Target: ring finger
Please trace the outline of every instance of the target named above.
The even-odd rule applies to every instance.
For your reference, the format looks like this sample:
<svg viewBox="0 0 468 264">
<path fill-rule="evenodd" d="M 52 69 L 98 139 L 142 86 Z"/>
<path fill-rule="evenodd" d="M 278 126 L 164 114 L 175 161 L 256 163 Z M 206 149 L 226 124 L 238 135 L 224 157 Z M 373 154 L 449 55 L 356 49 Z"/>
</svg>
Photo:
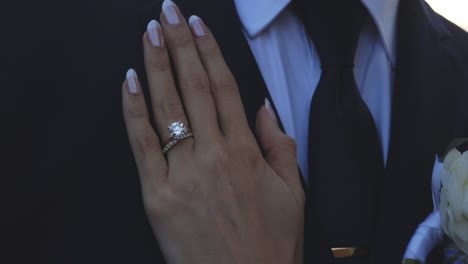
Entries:
<svg viewBox="0 0 468 264">
<path fill-rule="evenodd" d="M 164 41 L 160 24 L 153 19 L 148 25 L 147 31 L 144 35 L 143 39 L 144 47 L 145 63 L 154 115 L 158 133 L 162 141 L 163 147 L 170 135 L 168 126 L 174 122 L 181 121 L 186 127 L 191 127 L 186 116 L 182 102 L 176 88 L 171 68 L 169 56 Z M 193 146 L 193 139 L 185 139 L 170 150 L 169 153 L 186 153 L 186 148 L 178 145 Z"/>
</svg>

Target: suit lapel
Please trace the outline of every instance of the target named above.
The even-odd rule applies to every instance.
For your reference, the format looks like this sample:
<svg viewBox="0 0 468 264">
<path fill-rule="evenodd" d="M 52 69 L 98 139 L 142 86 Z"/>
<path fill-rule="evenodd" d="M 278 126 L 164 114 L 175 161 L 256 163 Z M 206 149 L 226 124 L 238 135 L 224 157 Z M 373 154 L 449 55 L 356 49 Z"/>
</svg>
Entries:
<svg viewBox="0 0 468 264">
<path fill-rule="evenodd" d="M 448 87 L 456 87 L 457 83 L 450 71 L 454 68 L 443 47 L 443 41 L 450 41 L 450 36 L 443 25 L 439 17 L 421 0 L 402 0 L 399 7 L 398 22 L 397 62 L 394 85 L 391 138 L 386 174 L 381 183 L 380 212 L 377 228 L 374 259 L 391 263 L 399 263 L 410 238 L 417 226 L 432 211 L 431 176 L 435 156 L 451 139 L 456 109 L 455 96 Z"/>
</svg>

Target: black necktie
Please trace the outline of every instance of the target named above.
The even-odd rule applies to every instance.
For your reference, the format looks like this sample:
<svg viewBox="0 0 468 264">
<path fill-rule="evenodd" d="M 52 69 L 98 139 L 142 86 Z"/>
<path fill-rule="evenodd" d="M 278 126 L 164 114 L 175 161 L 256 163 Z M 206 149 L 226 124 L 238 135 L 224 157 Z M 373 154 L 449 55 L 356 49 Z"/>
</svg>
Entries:
<svg viewBox="0 0 468 264">
<path fill-rule="evenodd" d="M 373 240 L 378 201 L 378 185 L 384 174 L 384 169 L 381 145 L 373 118 L 367 106 L 362 99 L 354 77 L 354 59 L 359 36 L 367 11 L 359 0 L 295 0 L 294 5 L 302 20 L 307 32 L 312 40 L 320 57 L 322 72 L 320 80 L 313 97 L 310 110 L 309 131 L 309 187 L 311 195 L 311 202 L 315 204 L 321 229 L 329 247 L 358 247 L 362 249 L 369 249 Z M 367 263 L 366 257 L 360 260 L 343 260 L 338 263 Z"/>
</svg>

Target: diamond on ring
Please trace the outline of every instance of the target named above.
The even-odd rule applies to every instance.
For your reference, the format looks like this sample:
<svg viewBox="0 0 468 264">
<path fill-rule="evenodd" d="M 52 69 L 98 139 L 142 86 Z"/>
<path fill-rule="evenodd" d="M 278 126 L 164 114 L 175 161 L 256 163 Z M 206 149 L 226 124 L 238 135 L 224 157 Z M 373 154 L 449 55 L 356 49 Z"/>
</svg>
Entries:
<svg viewBox="0 0 468 264">
<path fill-rule="evenodd" d="M 176 121 L 169 125 L 168 128 L 170 135 L 164 142 L 164 146 L 161 151 L 165 154 L 174 146 L 185 139 L 192 137 L 193 137 L 193 135 L 192 131 L 188 128 L 186 128 L 184 124 L 180 121 Z"/>
<path fill-rule="evenodd" d="M 173 139 L 179 139 L 185 135 L 189 131 L 182 122 L 178 121 L 173 123 L 169 126 L 168 125 L 168 129 Z"/>
</svg>

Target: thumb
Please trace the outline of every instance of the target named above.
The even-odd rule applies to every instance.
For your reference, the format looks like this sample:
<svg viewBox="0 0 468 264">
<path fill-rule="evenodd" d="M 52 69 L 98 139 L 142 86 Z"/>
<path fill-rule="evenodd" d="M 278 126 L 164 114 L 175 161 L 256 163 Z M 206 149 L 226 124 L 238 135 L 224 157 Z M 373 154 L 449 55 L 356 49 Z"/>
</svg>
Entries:
<svg viewBox="0 0 468 264">
<path fill-rule="evenodd" d="M 259 141 L 259 144 L 264 154 L 265 159 L 275 172 L 288 183 L 292 183 L 299 182 L 299 175 L 295 140 L 282 132 L 278 125 L 277 118 L 273 109 L 268 99 L 265 99 L 265 105 L 257 112 L 256 127 L 256 134 Z"/>
</svg>

